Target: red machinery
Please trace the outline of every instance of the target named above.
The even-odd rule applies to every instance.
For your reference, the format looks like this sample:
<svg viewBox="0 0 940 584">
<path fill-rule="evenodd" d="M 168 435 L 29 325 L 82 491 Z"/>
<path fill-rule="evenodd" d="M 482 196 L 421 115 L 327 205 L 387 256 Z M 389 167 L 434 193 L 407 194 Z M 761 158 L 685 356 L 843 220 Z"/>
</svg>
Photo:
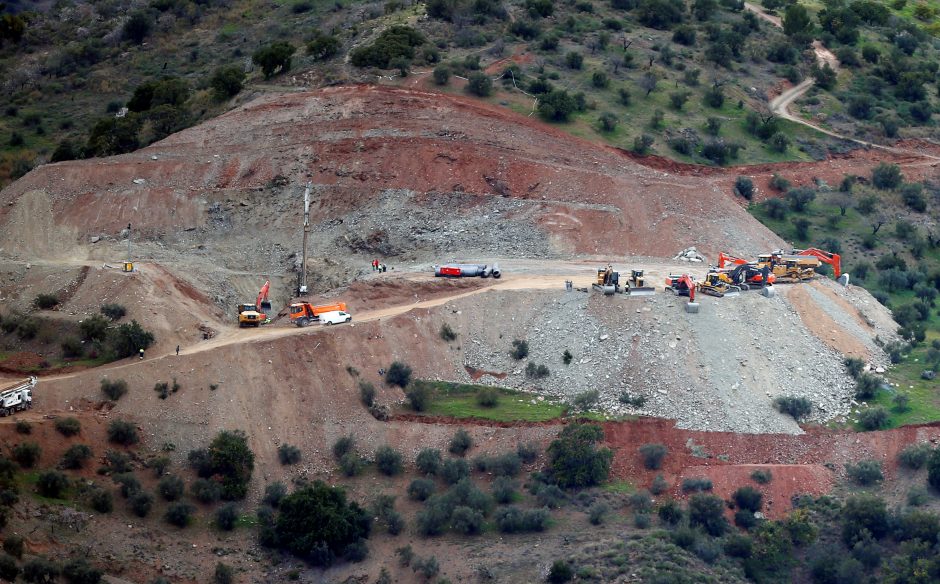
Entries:
<svg viewBox="0 0 940 584">
<path fill-rule="evenodd" d="M 749 263 L 747 260 L 726 254 L 723 252 L 719 252 L 718 257 L 718 268 L 723 270 L 726 262 L 730 262 L 734 265 L 740 265 Z"/>
<path fill-rule="evenodd" d="M 681 275 L 667 275 L 665 284 L 668 291 L 670 289 L 680 296 L 689 296 L 689 304 L 694 303 L 696 285 L 692 277 L 686 273 Z"/>
<path fill-rule="evenodd" d="M 809 255 L 817 257 L 820 261 L 832 265 L 835 278 L 839 278 L 841 275 L 841 255 L 814 248 L 810 248 L 803 250 L 793 250 L 794 255 Z"/>
<path fill-rule="evenodd" d="M 738 285 L 746 283 L 758 285 L 771 285 L 776 281 L 776 276 L 768 270 L 765 270 L 755 262 L 749 262 L 741 258 L 720 252 L 718 258 L 718 271 L 728 274 L 732 284 Z M 725 268 L 726 263 L 735 266 L 732 268 Z"/>
</svg>

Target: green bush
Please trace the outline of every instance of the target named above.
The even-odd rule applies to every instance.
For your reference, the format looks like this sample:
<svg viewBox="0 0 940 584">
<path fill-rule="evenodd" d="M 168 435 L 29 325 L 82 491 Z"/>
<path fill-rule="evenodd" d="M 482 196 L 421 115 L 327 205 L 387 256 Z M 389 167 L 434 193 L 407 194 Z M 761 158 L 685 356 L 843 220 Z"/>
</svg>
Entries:
<svg viewBox="0 0 940 584">
<path fill-rule="evenodd" d="M 568 582 L 574 578 L 574 572 L 571 566 L 564 560 L 556 560 L 551 567 L 547 577 L 547 581 L 552 584 L 562 584 Z"/>
<path fill-rule="evenodd" d="M 41 496 L 56 499 L 60 498 L 69 485 L 68 477 L 59 471 L 49 470 L 40 473 L 36 482 L 37 491 Z"/>
<path fill-rule="evenodd" d="M 649 470 L 657 470 L 661 468 L 662 461 L 665 457 L 668 451 L 664 445 L 660 444 L 644 444 L 638 449 L 643 459 L 645 468 Z"/>
<path fill-rule="evenodd" d="M 671 499 L 669 499 L 660 505 L 657 512 L 660 519 L 664 524 L 673 525 L 680 523 L 684 515 L 681 505 L 677 502 Z"/>
<path fill-rule="evenodd" d="M 81 425 L 78 419 L 71 417 L 67 417 L 65 418 L 56 418 L 54 425 L 56 430 L 64 436 L 69 437 L 79 434 L 81 430 Z"/>
<path fill-rule="evenodd" d="M 130 457 L 122 452 L 112 450 L 108 450 L 105 456 L 107 464 L 106 468 L 108 473 L 125 473 L 131 471 L 132 469 Z"/>
<path fill-rule="evenodd" d="M 176 501 L 183 495 L 185 488 L 183 480 L 179 477 L 171 475 L 167 475 L 160 480 L 158 484 L 158 493 L 167 501 Z"/>
<path fill-rule="evenodd" d="M 409 366 L 404 363 L 399 361 L 395 361 L 390 366 L 385 375 L 385 381 L 390 385 L 396 385 L 404 389 L 408 386 L 411 380 L 412 370 Z"/>
<path fill-rule="evenodd" d="M 109 341 L 110 349 L 116 358 L 126 358 L 137 354 L 140 349 L 146 349 L 150 347 L 155 340 L 154 335 L 148 331 L 144 330 L 136 320 L 132 320 L 132 322 L 119 325 L 109 336 Z"/>
<path fill-rule="evenodd" d="M 354 502 L 348 503 L 343 489 L 326 485 L 319 480 L 296 491 L 282 500 L 273 526 L 267 540 L 272 547 L 282 549 L 308 561 L 314 565 L 328 565 L 350 545 L 369 535 L 371 517 Z"/>
<path fill-rule="evenodd" d="M 279 41 L 269 44 L 258 49 L 252 56 L 253 63 L 261 67 L 265 79 L 268 79 L 278 72 L 283 73 L 287 72 L 291 66 L 291 58 L 296 51 L 295 47 L 288 43 Z"/>
<path fill-rule="evenodd" d="M 357 452 L 348 452 L 339 459 L 339 466 L 344 475 L 348 477 L 358 476 L 362 471 L 364 466 L 364 462 Z"/>
<path fill-rule="evenodd" d="M 603 439 L 603 432 L 598 425 L 576 423 L 568 425 L 562 430 L 557 439 L 553 440 L 548 449 L 548 472 L 554 482 L 563 488 L 584 487 L 597 485 L 605 481 L 609 475 L 612 452 L 605 448 L 598 449 L 595 444 Z"/>
<path fill-rule="evenodd" d="M 122 379 L 110 380 L 104 377 L 101 381 L 101 390 L 107 398 L 113 401 L 117 401 L 127 393 L 128 389 L 128 383 Z"/>
<path fill-rule="evenodd" d="M 476 396 L 476 403 L 482 407 L 491 408 L 498 406 L 499 396 L 497 391 L 493 388 L 485 387 L 477 391 Z"/>
<path fill-rule="evenodd" d="M 844 363 L 850 376 L 856 379 L 862 374 L 865 363 L 862 359 L 851 357 L 845 357 Z"/>
<path fill-rule="evenodd" d="M 759 484 L 767 484 L 771 482 L 772 478 L 772 471 L 764 469 L 759 469 L 752 472 L 751 475 L 752 480 L 753 480 Z"/>
<path fill-rule="evenodd" d="M 593 525 L 600 525 L 605 522 L 607 516 L 611 508 L 604 502 L 596 502 L 588 509 L 589 522 Z"/>
<path fill-rule="evenodd" d="M 424 382 L 418 381 L 412 384 L 405 391 L 405 395 L 409 402 L 411 409 L 417 412 L 425 411 L 430 405 L 433 398 L 433 391 L 430 385 Z"/>
<path fill-rule="evenodd" d="M 788 414 L 796 420 L 800 421 L 810 415 L 812 411 L 812 404 L 807 398 L 792 396 L 781 396 L 774 400 L 775 407 L 782 413 Z"/>
<path fill-rule="evenodd" d="M 492 80 L 484 72 L 475 72 L 469 75 L 467 85 L 467 90 L 472 94 L 481 97 L 488 97 L 492 92 Z"/>
<path fill-rule="evenodd" d="M 39 294 L 34 300 L 33 305 L 37 308 L 43 310 L 48 310 L 53 308 L 59 304 L 60 302 L 57 296 L 53 294 Z"/>
<path fill-rule="evenodd" d="M 107 338 L 108 330 L 110 325 L 109 320 L 99 315 L 94 315 L 83 320 L 79 325 L 79 329 L 83 339 L 87 341 L 102 341 Z"/>
<path fill-rule="evenodd" d="M 291 465 L 299 463 L 302 457 L 300 449 L 298 447 L 287 444 L 282 444 L 278 449 L 278 454 L 279 460 L 282 465 Z"/>
<path fill-rule="evenodd" d="M 850 547 L 865 536 L 866 532 L 876 539 L 880 539 L 886 535 L 890 528 L 890 521 L 884 500 L 878 497 L 869 495 L 851 496 L 846 500 L 841 513 L 841 518 L 843 523 L 842 536 L 843 542 Z"/>
<path fill-rule="evenodd" d="M 20 419 L 22 420 L 17 420 L 15 427 L 16 427 L 16 432 L 20 434 L 27 435 L 31 434 L 32 429 L 32 425 L 29 421 Z"/>
<path fill-rule="evenodd" d="M 74 444 L 64 453 L 59 465 L 60 468 L 73 470 L 83 468 L 85 462 L 92 456 L 92 452 L 89 446 L 82 444 Z"/>
<path fill-rule="evenodd" d="M 239 518 L 239 514 L 236 505 L 233 503 L 227 503 L 218 509 L 215 514 L 214 521 L 216 526 L 223 531 L 229 531 L 233 530 Z"/>
<path fill-rule="evenodd" d="M 190 453 L 190 463 L 195 467 L 200 478 L 219 477 L 222 490 L 222 500 L 237 500 L 245 498 L 254 466 L 254 454 L 248 446 L 246 434 L 241 431 L 222 431 L 217 434 L 204 454 L 196 454 Z"/>
<path fill-rule="evenodd" d="M 141 486 L 139 481 L 133 474 L 128 472 L 113 477 L 113 480 L 120 485 L 120 492 L 123 497 L 128 498 L 141 491 Z"/>
<path fill-rule="evenodd" d="M 341 459 L 345 454 L 355 451 L 355 437 L 350 434 L 341 437 L 335 441 L 332 447 L 332 452 L 335 459 Z"/>
<path fill-rule="evenodd" d="M 148 493 L 141 491 L 137 491 L 130 496 L 129 501 L 131 509 L 135 515 L 142 518 L 147 516 L 153 507 L 154 497 Z"/>
<path fill-rule="evenodd" d="M 684 493 L 708 491 L 712 490 L 712 481 L 706 478 L 696 477 L 683 479 L 682 485 L 682 489 Z"/>
<path fill-rule="evenodd" d="M 439 473 L 442 462 L 441 452 L 437 449 L 425 448 L 420 451 L 416 457 L 416 466 L 420 473 L 424 475 L 435 475 Z"/>
<path fill-rule="evenodd" d="M 214 98 L 219 101 L 231 98 L 237 95 L 242 89 L 245 76 L 243 67 L 236 65 L 228 65 L 219 67 L 213 72 L 209 83 L 213 91 Z"/>
<path fill-rule="evenodd" d="M 424 501 L 434 494 L 435 488 L 435 484 L 433 480 L 422 478 L 412 480 L 407 489 L 408 496 L 412 499 L 418 501 Z"/>
<path fill-rule="evenodd" d="M 873 398 L 877 392 L 881 384 L 879 378 L 875 375 L 862 372 L 856 378 L 857 382 L 856 389 L 856 399 L 863 400 L 868 400 Z"/>
<path fill-rule="evenodd" d="M 862 486 L 867 486 L 883 481 L 882 465 L 879 461 L 871 460 L 863 460 L 855 464 L 845 464 L 847 476 L 855 483 Z"/>
<path fill-rule="evenodd" d="M 465 429 L 461 428 L 455 434 L 452 438 L 449 444 L 449 452 L 459 456 L 464 456 L 467 451 L 474 445 L 471 437 Z"/>
<path fill-rule="evenodd" d="M 285 484 L 279 481 L 278 481 L 266 486 L 265 493 L 262 502 L 267 505 L 273 508 L 277 508 L 280 502 L 287 494 L 287 488 Z"/>
<path fill-rule="evenodd" d="M 492 492 L 494 500 L 500 504 L 504 504 L 512 502 L 516 493 L 516 487 L 511 477 L 501 476 L 495 479 L 492 484 Z"/>
<path fill-rule="evenodd" d="M 390 446 L 385 445 L 378 448 L 375 453 L 375 463 L 380 472 L 388 476 L 394 476 L 401 473 L 403 469 L 403 459 L 402 454 Z"/>
<path fill-rule="evenodd" d="M 933 450 L 929 443 L 917 443 L 905 447 L 899 454 L 898 459 L 900 464 L 905 467 L 910 469 L 917 470 L 923 467 L 927 462 Z"/>
<path fill-rule="evenodd" d="M 669 488 L 669 484 L 666 480 L 662 474 L 657 474 L 650 486 L 650 492 L 654 495 L 658 496 L 666 492 Z"/>
<path fill-rule="evenodd" d="M 496 513 L 494 519 L 497 526 L 500 532 L 507 533 L 541 532 L 546 528 L 549 517 L 548 511 L 544 509 L 539 509 L 521 510 L 513 506 L 500 509 Z"/>
<path fill-rule="evenodd" d="M 525 374 L 527 378 L 534 379 L 542 379 L 550 375 L 550 371 L 547 366 L 530 361 L 525 368 Z M 590 390 L 586 392 L 582 394 L 589 394 Z"/>
<path fill-rule="evenodd" d="M 25 549 L 25 541 L 23 536 L 15 534 L 7 534 L 3 543 L 3 551 L 12 556 L 21 559 Z M 0 577 L 3 577 L 1 573 Z"/>
<path fill-rule="evenodd" d="M 865 410 L 859 414 L 859 425 L 866 431 L 880 430 L 888 427 L 888 415 L 886 410 L 882 406 L 877 406 Z"/>
<path fill-rule="evenodd" d="M 20 570 L 16 563 L 15 559 L 9 555 L 3 553 L 0 557 L 0 578 L 9 582 L 14 582 L 19 574 Z"/>
<path fill-rule="evenodd" d="M 424 36 L 412 27 L 401 25 L 393 25 L 383 31 L 372 44 L 358 47 L 349 53 L 350 62 L 356 67 L 375 67 L 387 69 L 393 59 L 400 58 L 411 60 L 415 55 L 415 48 L 426 42 Z"/>
<path fill-rule="evenodd" d="M 69 584 L 98 584 L 101 580 L 103 575 L 102 571 L 91 566 L 85 558 L 75 558 L 66 563 L 62 570 L 62 574 Z"/>
<path fill-rule="evenodd" d="M 450 70 L 447 66 L 443 65 L 438 65 L 433 71 L 433 78 L 436 85 L 442 86 L 447 85 L 451 74 Z"/>
<path fill-rule="evenodd" d="M 113 420 L 109 425 L 107 429 L 107 433 L 109 441 L 115 443 L 125 446 L 129 446 L 139 442 L 139 437 L 136 426 L 125 420 Z"/>
<path fill-rule="evenodd" d="M 903 178 L 900 168 L 897 164 L 884 163 L 880 163 L 872 169 L 872 183 L 876 188 L 883 189 L 894 189 L 901 185 Z"/>
<path fill-rule="evenodd" d="M 462 459 L 448 459 L 443 463 L 441 471 L 441 476 L 447 484 L 456 484 L 461 480 L 469 476 L 470 472 L 470 468 L 467 462 Z"/>
<path fill-rule="evenodd" d="M 189 523 L 191 516 L 195 509 L 192 505 L 182 502 L 175 502 L 168 507 L 164 515 L 165 521 L 175 526 L 182 528 L 186 527 Z"/>
<path fill-rule="evenodd" d="M 753 487 L 746 486 L 738 489 L 733 493 L 733 499 L 736 505 L 741 509 L 752 512 L 757 512 L 761 510 L 762 504 L 762 493 Z"/>
<path fill-rule="evenodd" d="M 111 492 L 107 490 L 98 488 L 94 490 L 91 495 L 89 502 L 91 507 L 96 511 L 100 513 L 110 513 L 113 509 L 113 497 Z"/>
<path fill-rule="evenodd" d="M 748 177 L 739 175 L 735 181 L 735 192 L 744 198 L 750 200 L 753 198 L 754 190 L 753 180 Z"/>
<path fill-rule="evenodd" d="M 480 511 L 464 506 L 456 506 L 451 515 L 451 526 L 454 531 L 466 535 L 470 535 L 479 534 L 482 530 L 484 520 L 483 515 Z"/>
<path fill-rule="evenodd" d="M 708 533 L 713 536 L 720 536 L 724 534 L 728 527 L 728 523 L 724 516 L 724 502 L 717 496 L 699 493 L 692 496 L 689 501 L 689 523 L 691 527 L 701 527 Z"/>
<path fill-rule="evenodd" d="M 341 47 L 341 40 L 334 36 L 324 34 L 317 30 L 313 39 L 307 43 L 306 48 L 309 55 L 313 57 L 315 61 L 327 60 L 338 54 Z"/>
<path fill-rule="evenodd" d="M 35 464 L 39 461 L 41 453 L 41 449 L 37 442 L 26 442 L 15 445 L 12 449 L 12 458 L 23 468 L 33 468 Z"/>
</svg>

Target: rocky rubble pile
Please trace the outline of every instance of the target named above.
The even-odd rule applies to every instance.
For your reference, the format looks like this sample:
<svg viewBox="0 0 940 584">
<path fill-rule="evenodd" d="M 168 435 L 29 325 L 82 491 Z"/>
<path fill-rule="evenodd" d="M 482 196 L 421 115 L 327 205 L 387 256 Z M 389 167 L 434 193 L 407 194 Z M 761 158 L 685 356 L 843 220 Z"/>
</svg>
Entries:
<svg viewBox="0 0 940 584">
<path fill-rule="evenodd" d="M 696 263 L 708 263 L 705 257 L 697 251 L 696 247 L 692 246 L 683 250 L 673 257 L 674 260 Z"/>
</svg>

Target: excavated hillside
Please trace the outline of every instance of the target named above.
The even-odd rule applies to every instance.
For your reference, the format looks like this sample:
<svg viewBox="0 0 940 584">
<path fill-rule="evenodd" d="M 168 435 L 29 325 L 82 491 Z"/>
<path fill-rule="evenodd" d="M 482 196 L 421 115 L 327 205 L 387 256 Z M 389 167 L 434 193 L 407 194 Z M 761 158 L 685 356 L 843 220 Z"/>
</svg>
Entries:
<svg viewBox="0 0 940 584">
<path fill-rule="evenodd" d="M 579 140 L 538 121 L 480 101 L 422 91 L 373 86 L 355 86 L 267 96 L 134 153 L 101 160 L 72 161 L 42 166 L 0 192 L 0 253 L 17 258 L 90 258 L 116 262 L 125 256 L 121 232 L 131 223 L 138 257 L 151 257 L 165 263 L 187 262 L 206 275 L 204 286 L 233 304 L 232 288 L 244 293 L 257 288 L 256 278 L 243 284 L 243 272 L 280 275 L 295 269 L 295 252 L 299 251 L 303 186 L 308 180 L 314 183 L 310 265 L 316 288 L 325 289 L 348 282 L 376 254 L 392 263 L 490 257 L 561 257 L 575 255 L 672 257 L 678 250 L 694 245 L 712 256 L 721 249 L 751 255 L 783 243 L 748 215 L 724 187 L 644 167 L 617 150 Z M 293 278 L 276 278 L 275 289 L 281 296 L 296 283 Z"/>
</svg>

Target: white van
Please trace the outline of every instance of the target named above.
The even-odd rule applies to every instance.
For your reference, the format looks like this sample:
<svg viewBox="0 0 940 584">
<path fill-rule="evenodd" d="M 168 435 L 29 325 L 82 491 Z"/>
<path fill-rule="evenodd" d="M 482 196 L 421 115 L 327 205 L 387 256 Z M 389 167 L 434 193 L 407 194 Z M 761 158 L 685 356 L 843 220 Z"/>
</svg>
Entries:
<svg viewBox="0 0 940 584">
<path fill-rule="evenodd" d="M 333 324 L 349 322 L 352 320 L 352 315 L 343 311 L 331 311 L 322 313 L 319 316 L 320 322 L 328 326 Z"/>
</svg>

